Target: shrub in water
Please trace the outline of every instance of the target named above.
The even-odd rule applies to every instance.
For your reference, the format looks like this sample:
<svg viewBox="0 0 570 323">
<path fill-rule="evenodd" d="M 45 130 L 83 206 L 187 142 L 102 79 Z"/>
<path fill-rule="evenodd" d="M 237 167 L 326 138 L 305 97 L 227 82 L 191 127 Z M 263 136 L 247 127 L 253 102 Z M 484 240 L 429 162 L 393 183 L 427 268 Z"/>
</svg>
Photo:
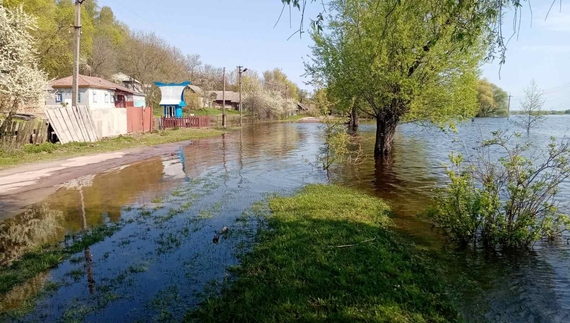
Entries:
<svg viewBox="0 0 570 323">
<path fill-rule="evenodd" d="M 570 229 L 570 217 L 559 210 L 559 203 L 556 197 L 561 183 L 570 177 L 570 140 L 564 140 L 558 143 L 551 137 L 547 153 L 542 155 L 541 160 L 534 160 L 527 157 L 530 144 L 510 144 L 514 136 L 518 138 L 518 134 L 509 137 L 503 132 L 494 132 L 491 140 L 484 141 L 477 151 L 477 157 L 468 168 L 463 167 L 464 160 L 461 155 L 451 154 L 451 165 L 446 169 L 450 182 L 448 186 L 437 191 L 436 206 L 429 214 L 433 221 L 447 233 L 451 239 L 463 244 L 480 241 L 485 245 L 492 248 L 514 249 L 530 247 L 540 239 L 557 239 L 565 230 Z M 493 161 L 490 155 L 491 148 L 496 153 L 498 149 L 502 156 Z"/>
</svg>

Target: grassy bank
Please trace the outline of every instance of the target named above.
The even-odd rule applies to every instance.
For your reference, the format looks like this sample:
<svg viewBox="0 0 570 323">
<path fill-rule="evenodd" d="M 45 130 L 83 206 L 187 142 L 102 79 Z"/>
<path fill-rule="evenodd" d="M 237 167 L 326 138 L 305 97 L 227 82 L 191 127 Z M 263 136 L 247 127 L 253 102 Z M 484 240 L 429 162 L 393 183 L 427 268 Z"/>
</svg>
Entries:
<svg viewBox="0 0 570 323">
<path fill-rule="evenodd" d="M 189 110 L 188 112 L 193 114 L 196 116 L 215 116 L 222 115 L 222 109 L 210 108 L 203 108 L 201 109 Z M 226 114 L 231 115 L 239 115 L 239 111 L 229 108 L 226 109 Z"/>
<path fill-rule="evenodd" d="M 335 186 L 311 185 L 293 197 L 275 198 L 270 200 L 271 214 L 268 219 L 269 229 L 262 231 L 252 252 L 243 257 L 241 266 L 234 270 L 237 280 L 223 291 L 221 297 L 214 296 L 205 300 L 198 310 L 187 315 L 186 320 L 204 322 L 280 322 L 303 321 L 350 322 L 354 321 L 377 322 L 441 322 L 456 321 L 459 315 L 449 301 L 439 271 L 411 244 L 403 241 L 389 230 L 388 207 L 379 199 L 348 189 Z"/>
<path fill-rule="evenodd" d="M 98 153 L 115 151 L 133 147 L 148 146 L 201 138 L 221 135 L 225 130 L 213 129 L 180 129 L 176 130 L 169 130 L 146 134 L 136 134 L 118 137 L 110 139 L 104 139 L 95 143 L 71 143 L 62 145 L 58 144 L 45 143 L 41 145 L 27 145 L 23 148 L 9 151 L 0 150 L 0 168 L 41 161 L 66 158 Z"/>
</svg>

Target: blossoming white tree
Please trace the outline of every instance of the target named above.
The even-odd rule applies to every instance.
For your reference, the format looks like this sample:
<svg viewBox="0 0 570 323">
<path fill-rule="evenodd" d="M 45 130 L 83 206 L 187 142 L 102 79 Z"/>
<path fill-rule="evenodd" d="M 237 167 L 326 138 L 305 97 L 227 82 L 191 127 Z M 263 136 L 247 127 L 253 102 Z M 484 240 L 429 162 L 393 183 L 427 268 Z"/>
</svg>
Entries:
<svg viewBox="0 0 570 323">
<path fill-rule="evenodd" d="M 32 105 L 37 103 L 43 96 L 45 92 L 47 83 L 47 76 L 42 70 L 38 68 L 38 63 L 34 46 L 34 40 L 30 33 L 36 26 L 36 22 L 34 18 L 23 12 L 22 8 L 11 10 L 0 5 L 0 111 L 7 111 L 11 113 L 15 112 L 22 104 Z"/>
</svg>

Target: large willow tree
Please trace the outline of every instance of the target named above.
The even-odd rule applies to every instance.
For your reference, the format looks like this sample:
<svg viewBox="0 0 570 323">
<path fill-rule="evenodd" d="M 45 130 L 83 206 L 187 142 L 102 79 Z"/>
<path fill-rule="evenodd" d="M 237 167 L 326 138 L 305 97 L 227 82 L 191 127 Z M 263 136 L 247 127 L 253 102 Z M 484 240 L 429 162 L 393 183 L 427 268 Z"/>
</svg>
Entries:
<svg viewBox="0 0 570 323">
<path fill-rule="evenodd" d="M 489 26 L 482 18 L 493 14 L 477 0 L 424 0 L 420 1 L 404 0 L 334 0 L 329 3 L 331 14 L 322 30 L 313 29 L 312 37 L 315 42 L 312 59 L 307 65 L 307 70 L 315 79 L 328 88 L 328 92 L 340 102 L 358 102 L 357 108 L 364 114 L 375 118 L 377 123 L 376 142 L 374 152 L 376 158 L 390 153 L 396 126 L 403 121 L 424 121 L 442 123 L 461 118 L 474 116 L 478 112 L 477 95 L 478 65 L 486 52 L 490 31 Z"/>
</svg>

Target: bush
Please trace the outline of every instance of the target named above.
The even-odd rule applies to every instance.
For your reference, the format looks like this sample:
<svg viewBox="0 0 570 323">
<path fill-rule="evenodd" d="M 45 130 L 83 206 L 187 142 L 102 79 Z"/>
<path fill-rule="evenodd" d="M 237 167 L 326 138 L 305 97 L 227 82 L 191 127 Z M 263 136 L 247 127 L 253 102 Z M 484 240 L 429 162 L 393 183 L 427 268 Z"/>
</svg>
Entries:
<svg viewBox="0 0 570 323">
<path fill-rule="evenodd" d="M 558 143 L 552 137 L 543 160 L 533 160 L 526 157 L 531 144 L 509 144 L 513 136 L 507 136 L 502 132 L 495 132 L 491 140 L 484 141 L 477 151 L 477 158 L 467 169 L 462 166 L 464 161 L 461 155 L 451 154 L 451 166 L 446 169 L 451 184 L 437 192 L 436 207 L 428 213 L 433 221 L 446 232 L 451 239 L 462 244 L 482 242 L 486 247 L 508 249 L 517 249 L 530 247 L 541 239 L 554 240 L 570 227 L 570 218 L 559 210 L 559 203 L 556 198 L 560 184 L 570 176 L 570 140 L 564 140 Z M 498 148 L 502 156 L 493 161 L 489 151 Z"/>
<path fill-rule="evenodd" d="M 23 150 L 27 153 L 51 153 L 56 150 L 58 149 L 58 145 L 48 142 L 44 142 L 46 143 L 38 144 L 40 145 L 28 144 L 24 145 Z"/>
<path fill-rule="evenodd" d="M 345 124 L 335 120 L 327 118 L 324 123 L 325 141 L 323 145 L 319 149 L 319 153 L 317 157 L 318 162 L 322 165 L 324 170 L 328 170 L 332 166 L 336 164 L 356 165 L 361 161 L 362 155 L 362 150 L 357 138 L 354 137 L 347 133 L 347 128 Z"/>
</svg>

